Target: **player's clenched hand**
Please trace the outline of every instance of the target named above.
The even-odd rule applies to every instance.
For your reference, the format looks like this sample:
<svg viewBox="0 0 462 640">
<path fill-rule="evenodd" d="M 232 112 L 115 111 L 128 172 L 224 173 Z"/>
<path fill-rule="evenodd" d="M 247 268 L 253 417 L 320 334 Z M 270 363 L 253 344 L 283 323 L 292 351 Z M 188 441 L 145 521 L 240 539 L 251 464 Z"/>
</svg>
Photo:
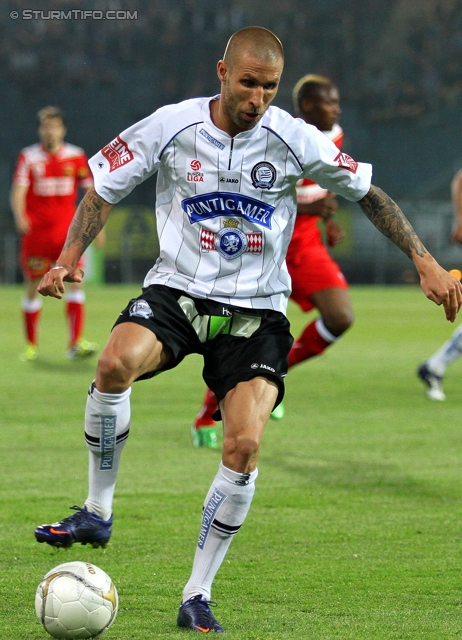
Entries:
<svg viewBox="0 0 462 640">
<path fill-rule="evenodd" d="M 325 225 L 328 246 L 333 247 L 345 239 L 345 232 L 335 220 L 330 218 L 331 219 L 326 220 Z"/>
<path fill-rule="evenodd" d="M 323 208 L 324 206 L 323 213 L 324 217 L 328 218 L 328 217 L 333 215 L 337 212 L 338 206 L 338 202 L 335 193 L 329 193 L 323 201 Z"/>
<path fill-rule="evenodd" d="M 74 268 L 63 266 L 56 266 L 46 273 L 43 277 L 37 289 L 40 294 L 44 296 L 49 296 L 61 299 L 62 295 L 65 291 L 64 282 L 72 282 L 79 283 L 83 280 L 84 272 L 79 268 Z"/>
<path fill-rule="evenodd" d="M 439 264 L 435 262 L 432 268 L 420 273 L 421 281 L 421 286 L 426 296 L 438 305 L 443 305 L 444 307 L 447 320 L 454 322 L 462 304 L 462 286 L 460 281 L 445 270 Z"/>
<path fill-rule="evenodd" d="M 330 193 L 325 197 L 310 203 L 298 204 L 297 209 L 297 214 L 302 214 L 316 216 L 326 219 L 336 213 L 338 207 L 338 203 L 334 193 Z"/>
</svg>

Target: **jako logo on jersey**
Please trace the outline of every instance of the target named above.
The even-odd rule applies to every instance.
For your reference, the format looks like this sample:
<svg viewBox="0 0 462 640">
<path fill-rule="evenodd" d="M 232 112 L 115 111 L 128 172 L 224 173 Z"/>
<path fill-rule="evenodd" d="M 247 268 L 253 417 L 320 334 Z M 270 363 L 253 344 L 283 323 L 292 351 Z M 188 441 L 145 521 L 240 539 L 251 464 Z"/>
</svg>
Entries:
<svg viewBox="0 0 462 640">
<path fill-rule="evenodd" d="M 345 153 L 339 152 L 337 156 L 334 159 L 338 164 L 340 168 L 343 168 L 355 174 L 357 170 L 358 164 L 355 160 Z"/>
<path fill-rule="evenodd" d="M 210 134 L 204 129 L 201 129 L 199 132 L 202 136 L 206 138 L 209 142 L 221 150 L 224 150 L 225 147 L 226 146 L 217 140 Z"/>
<path fill-rule="evenodd" d="M 104 157 L 108 160 L 110 166 L 109 171 L 111 172 L 125 165 L 134 159 L 133 154 L 126 143 L 118 135 L 114 140 L 104 147 L 101 152 Z"/>
<path fill-rule="evenodd" d="M 275 373 L 275 369 L 271 367 L 264 364 L 253 363 L 251 366 L 252 369 L 258 369 L 258 368 L 267 370 L 271 372 Z"/>
<path fill-rule="evenodd" d="M 130 306 L 129 311 L 129 315 L 132 316 L 141 317 L 145 319 L 148 319 L 154 315 L 148 303 L 144 300 L 137 300 Z"/>
<path fill-rule="evenodd" d="M 271 189 L 275 183 L 276 177 L 276 169 L 271 163 L 267 162 L 260 162 L 255 165 L 252 169 L 251 174 L 252 183 L 255 188 L 262 189 Z"/>
<path fill-rule="evenodd" d="M 183 210 L 188 216 L 191 224 L 205 220 L 225 215 L 241 217 L 249 221 L 271 229 L 271 220 L 275 207 L 269 204 L 242 194 L 226 192 L 224 191 L 197 195 L 183 200 L 181 204 Z"/>
</svg>

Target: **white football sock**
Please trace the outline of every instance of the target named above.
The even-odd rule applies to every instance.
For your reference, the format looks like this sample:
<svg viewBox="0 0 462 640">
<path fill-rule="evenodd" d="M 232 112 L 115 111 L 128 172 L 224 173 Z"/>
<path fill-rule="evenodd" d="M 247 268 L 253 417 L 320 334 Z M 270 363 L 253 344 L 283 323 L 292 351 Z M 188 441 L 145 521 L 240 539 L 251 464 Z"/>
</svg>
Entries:
<svg viewBox="0 0 462 640">
<path fill-rule="evenodd" d="M 247 474 L 238 473 L 225 467 L 221 462 L 219 470 L 205 499 L 202 517 L 202 523 L 195 555 L 191 576 L 183 591 L 183 602 L 192 597 L 199 594 L 204 595 L 207 600 L 211 600 L 211 587 L 216 574 L 223 561 L 232 539 L 243 523 L 249 510 L 255 490 L 255 480 L 258 474 L 258 470 Z"/>
<path fill-rule="evenodd" d="M 450 339 L 432 356 L 427 360 L 427 364 L 431 372 L 439 376 L 443 376 L 448 365 L 452 364 L 456 360 L 462 355 L 462 325 L 459 325 L 453 333 Z"/>
<path fill-rule="evenodd" d="M 67 291 L 64 296 L 65 300 L 68 302 L 72 302 L 82 304 L 86 301 L 86 295 L 84 290 L 80 289 L 75 289 L 73 290 Z"/>
<path fill-rule="evenodd" d="M 320 335 L 325 341 L 330 343 L 337 342 L 341 336 L 334 336 L 326 327 L 321 316 L 315 322 L 316 329 Z"/>
<path fill-rule="evenodd" d="M 28 313 L 32 313 L 38 311 L 42 308 L 42 299 L 38 298 L 30 299 L 24 296 L 21 301 L 21 308 L 24 312 Z"/>
<path fill-rule="evenodd" d="M 100 393 L 93 382 L 88 393 L 85 418 L 85 438 L 89 451 L 89 492 L 85 505 L 89 511 L 93 512 L 105 520 L 110 519 L 112 512 L 112 504 L 121 454 L 129 434 L 130 422 L 130 398 L 131 388 L 120 394 Z"/>
</svg>

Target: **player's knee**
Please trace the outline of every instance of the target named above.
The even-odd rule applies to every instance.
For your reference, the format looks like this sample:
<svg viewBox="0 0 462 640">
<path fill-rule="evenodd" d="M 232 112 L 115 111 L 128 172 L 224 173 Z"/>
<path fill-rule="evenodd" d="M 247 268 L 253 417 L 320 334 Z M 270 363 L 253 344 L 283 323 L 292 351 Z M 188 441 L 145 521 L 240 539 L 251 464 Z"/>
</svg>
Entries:
<svg viewBox="0 0 462 640">
<path fill-rule="evenodd" d="M 96 376 L 96 386 L 99 391 L 110 393 L 120 393 L 130 386 L 132 379 L 132 373 L 130 369 L 120 356 L 113 353 L 103 352 L 98 361 Z"/>
<path fill-rule="evenodd" d="M 349 329 L 353 323 L 354 319 L 352 308 L 341 308 L 335 310 L 335 312 L 323 315 L 323 320 L 324 324 L 330 333 L 331 333 L 335 336 L 339 336 Z"/>
<path fill-rule="evenodd" d="M 245 464 L 258 456 L 260 445 L 259 441 L 255 438 L 246 434 L 247 435 L 226 436 L 224 437 L 223 446 L 223 453 L 224 457 L 229 457 L 237 461 L 242 464 Z"/>
</svg>

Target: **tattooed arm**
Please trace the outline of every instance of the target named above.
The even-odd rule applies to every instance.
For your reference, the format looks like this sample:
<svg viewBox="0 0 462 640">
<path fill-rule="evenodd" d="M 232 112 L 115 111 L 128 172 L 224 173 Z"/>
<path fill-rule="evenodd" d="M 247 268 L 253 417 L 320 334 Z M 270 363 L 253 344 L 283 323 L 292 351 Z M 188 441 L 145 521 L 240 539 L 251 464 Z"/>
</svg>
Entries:
<svg viewBox="0 0 462 640">
<path fill-rule="evenodd" d="M 38 290 L 43 296 L 50 296 L 60 299 L 65 290 L 63 282 L 82 282 L 83 272 L 77 265 L 80 258 L 90 244 L 101 231 L 109 216 L 112 206 L 99 196 L 92 187 L 86 193 L 79 205 L 69 228 L 65 244 L 57 262 L 57 266 L 52 269 L 42 278 Z"/>
<path fill-rule="evenodd" d="M 421 286 L 426 296 L 438 305 L 444 305 L 447 320 L 454 321 L 462 303 L 462 284 L 438 264 L 424 246 L 418 237 L 412 226 L 394 201 L 378 187 L 372 186 L 367 195 L 358 202 L 363 211 L 377 229 L 387 237 L 412 260 L 419 274 Z"/>
</svg>

